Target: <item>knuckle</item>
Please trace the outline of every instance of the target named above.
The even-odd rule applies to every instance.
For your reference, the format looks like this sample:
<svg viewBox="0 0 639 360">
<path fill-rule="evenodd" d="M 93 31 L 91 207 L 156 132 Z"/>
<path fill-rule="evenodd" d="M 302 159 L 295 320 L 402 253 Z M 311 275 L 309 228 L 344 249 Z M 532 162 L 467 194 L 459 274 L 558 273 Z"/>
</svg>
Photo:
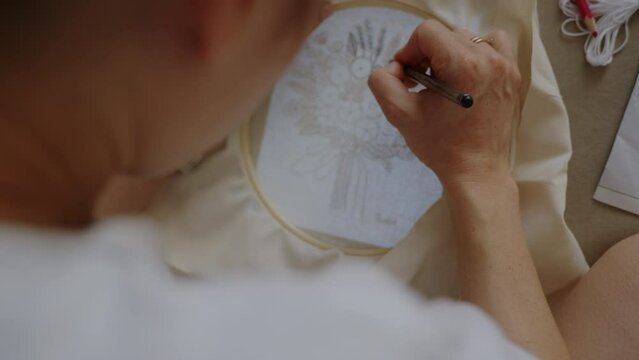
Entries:
<svg viewBox="0 0 639 360">
<path fill-rule="evenodd" d="M 470 54 L 466 54 L 468 55 L 464 55 L 461 59 L 461 64 L 462 68 L 465 72 L 474 73 L 479 73 L 482 69 L 481 63 L 479 58 L 477 56 Z"/>
<path fill-rule="evenodd" d="M 429 20 L 425 20 L 416 27 L 415 33 L 419 35 L 419 36 L 423 36 L 423 34 L 428 33 L 430 30 L 431 25 L 429 24 Z"/>
<path fill-rule="evenodd" d="M 462 77 L 466 83 L 466 85 L 472 88 L 476 87 L 481 81 L 484 76 L 485 71 L 482 69 L 482 65 L 480 61 L 476 56 L 471 55 L 467 55 L 460 58 L 459 69 L 459 73 Z"/>
<path fill-rule="evenodd" d="M 493 37 L 497 38 L 500 40 L 509 42 L 510 40 L 508 33 L 503 30 L 499 30 L 494 33 Z"/>
<path fill-rule="evenodd" d="M 439 22 L 433 19 L 428 19 L 424 21 L 417 27 L 417 31 L 424 32 L 428 32 L 432 30 L 439 25 Z"/>
<path fill-rule="evenodd" d="M 494 75 L 502 77 L 508 75 L 511 66 L 507 60 L 503 57 L 497 54 L 491 54 L 487 56 L 487 62 L 491 69 Z"/>
<path fill-rule="evenodd" d="M 508 37 L 508 34 L 503 30 L 496 30 L 492 35 L 492 37 L 495 37 L 500 39 L 504 39 Z"/>
<path fill-rule="evenodd" d="M 444 33 L 449 31 L 443 24 L 436 20 L 432 19 L 428 19 L 419 24 L 415 32 L 418 36 L 423 39 L 430 39 L 432 42 L 436 36 L 440 36 Z"/>
</svg>

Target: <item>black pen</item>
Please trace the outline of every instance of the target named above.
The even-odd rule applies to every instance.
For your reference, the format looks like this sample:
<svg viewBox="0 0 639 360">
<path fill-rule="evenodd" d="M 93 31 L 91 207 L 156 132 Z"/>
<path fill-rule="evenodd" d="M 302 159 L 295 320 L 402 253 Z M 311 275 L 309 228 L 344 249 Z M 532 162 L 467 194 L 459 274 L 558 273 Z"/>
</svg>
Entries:
<svg viewBox="0 0 639 360">
<path fill-rule="evenodd" d="M 409 66 L 404 68 L 404 72 L 407 77 L 416 82 L 464 108 L 471 108 L 474 104 L 474 98 L 469 94 L 463 93 L 443 85 L 427 74 Z"/>
</svg>

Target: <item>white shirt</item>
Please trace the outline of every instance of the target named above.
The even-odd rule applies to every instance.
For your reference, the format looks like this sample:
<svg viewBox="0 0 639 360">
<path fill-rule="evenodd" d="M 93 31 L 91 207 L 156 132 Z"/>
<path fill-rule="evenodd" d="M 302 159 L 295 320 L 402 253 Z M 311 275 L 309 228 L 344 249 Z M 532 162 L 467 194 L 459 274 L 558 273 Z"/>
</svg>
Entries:
<svg viewBox="0 0 639 360">
<path fill-rule="evenodd" d="M 124 219 L 99 224 L 89 231 L 74 233 L 0 227 L 0 352 L 2 359 L 106 359 L 368 359 L 528 359 L 533 358 L 508 341 L 491 319 L 475 307 L 446 301 L 427 302 L 374 267 L 338 267 L 313 275 L 242 277 L 209 280 L 184 278 L 172 273 L 162 260 L 157 231 L 153 223 L 138 219 Z"/>
</svg>

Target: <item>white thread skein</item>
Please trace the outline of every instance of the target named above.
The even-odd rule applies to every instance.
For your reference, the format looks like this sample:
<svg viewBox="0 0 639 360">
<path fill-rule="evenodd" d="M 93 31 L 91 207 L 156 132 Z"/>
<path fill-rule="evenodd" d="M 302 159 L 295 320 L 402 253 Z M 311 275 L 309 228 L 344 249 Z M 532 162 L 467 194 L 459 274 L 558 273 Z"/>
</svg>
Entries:
<svg viewBox="0 0 639 360">
<path fill-rule="evenodd" d="M 630 27 L 629 23 L 633 14 L 639 10 L 639 0 L 607 0 L 591 1 L 591 8 L 593 15 L 597 20 L 598 36 L 594 37 L 585 27 L 581 21 L 582 16 L 577 6 L 570 0 L 559 0 L 559 6 L 568 19 L 564 21 L 561 27 L 562 33 L 567 36 L 573 37 L 588 36 L 584 47 L 587 61 L 594 66 L 608 66 L 612 61 L 614 56 L 618 53 L 626 46 L 629 41 L 630 35 Z M 618 39 L 623 27 L 624 31 L 624 39 L 618 46 Z M 569 24 L 574 24 L 576 31 L 567 29 Z"/>
</svg>

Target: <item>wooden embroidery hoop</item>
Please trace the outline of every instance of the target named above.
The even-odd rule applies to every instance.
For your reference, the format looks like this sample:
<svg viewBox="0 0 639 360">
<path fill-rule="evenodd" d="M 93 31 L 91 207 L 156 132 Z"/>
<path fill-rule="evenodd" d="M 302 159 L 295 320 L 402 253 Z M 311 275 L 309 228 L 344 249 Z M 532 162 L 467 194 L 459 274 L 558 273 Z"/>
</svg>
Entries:
<svg viewBox="0 0 639 360">
<path fill-rule="evenodd" d="M 241 160 L 243 168 L 251 186 L 260 202 L 273 218 L 285 229 L 293 235 L 309 244 L 324 250 L 338 250 L 346 255 L 357 256 L 379 256 L 387 253 L 392 249 L 369 246 L 339 246 L 327 240 L 321 240 L 319 236 L 295 226 L 284 218 L 274 206 L 259 183 L 255 163 L 257 147 L 252 146 L 252 139 L 261 137 L 270 102 L 270 97 L 255 111 L 249 120 L 240 129 L 238 134 Z M 414 6 L 394 0 L 347 0 L 335 4 L 336 12 L 348 9 L 362 7 L 383 7 L 410 13 L 425 19 L 436 17 Z M 326 238 L 331 237 L 326 235 L 320 235 Z M 260 124 L 261 128 L 255 125 Z"/>
</svg>

